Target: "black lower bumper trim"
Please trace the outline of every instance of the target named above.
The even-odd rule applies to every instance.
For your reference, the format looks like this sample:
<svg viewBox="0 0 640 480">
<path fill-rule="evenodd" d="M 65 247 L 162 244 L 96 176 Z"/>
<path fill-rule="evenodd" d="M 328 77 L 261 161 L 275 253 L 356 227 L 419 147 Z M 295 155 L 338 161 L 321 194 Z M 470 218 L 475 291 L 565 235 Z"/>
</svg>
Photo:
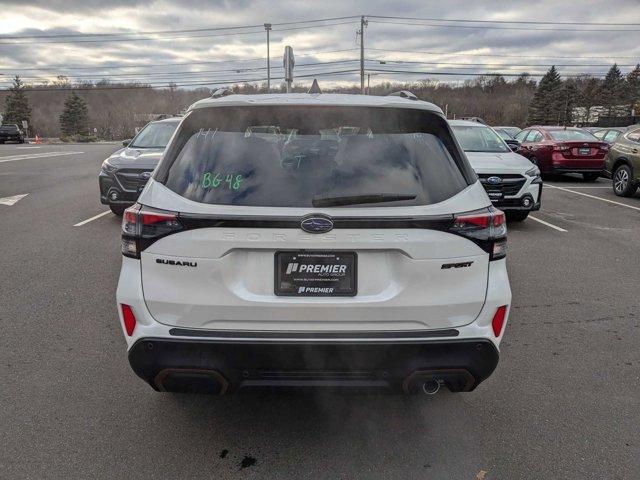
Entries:
<svg viewBox="0 0 640 480">
<path fill-rule="evenodd" d="M 245 331 L 213 330 L 206 330 L 179 328 L 173 328 L 168 332 L 173 336 L 211 338 L 248 339 L 306 339 L 313 340 L 336 339 L 345 338 L 345 332 L 292 332 L 270 331 Z M 418 331 L 402 331 L 388 332 L 384 331 L 348 332 L 348 339 L 380 339 L 401 338 L 418 339 L 458 337 L 459 331 L 455 329 L 444 329 L 442 330 Z"/>
<path fill-rule="evenodd" d="M 424 381 L 435 380 L 447 386 L 452 391 L 470 391 L 491 374 L 497 365 L 499 354 L 492 342 L 485 339 L 456 339 L 409 342 L 380 341 L 376 342 L 348 342 L 326 341 L 319 343 L 297 342 L 241 341 L 146 338 L 137 341 L 129 350 L 129 361 L 134 372 L 157 390 L 163 391 L 223 394 L 257 388 L 330 388 L 412 393 L 420 392 Z"/>
</svg>

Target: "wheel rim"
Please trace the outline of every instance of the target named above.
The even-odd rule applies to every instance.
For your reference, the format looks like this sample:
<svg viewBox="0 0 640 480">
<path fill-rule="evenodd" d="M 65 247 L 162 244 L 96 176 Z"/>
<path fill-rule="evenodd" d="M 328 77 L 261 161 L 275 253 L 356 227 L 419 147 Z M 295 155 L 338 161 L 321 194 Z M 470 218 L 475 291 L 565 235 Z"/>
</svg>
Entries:
<svg viewBox="0 0 640 480">
<path fill-rule="evenodd" d="M 619 169 L 616 173 L 614 181 L 614 189 L 618 192 L 623 192 L 627 187 L 629 181 L 629 177 L 628 172 L 624 169 Z"/>
</svg>

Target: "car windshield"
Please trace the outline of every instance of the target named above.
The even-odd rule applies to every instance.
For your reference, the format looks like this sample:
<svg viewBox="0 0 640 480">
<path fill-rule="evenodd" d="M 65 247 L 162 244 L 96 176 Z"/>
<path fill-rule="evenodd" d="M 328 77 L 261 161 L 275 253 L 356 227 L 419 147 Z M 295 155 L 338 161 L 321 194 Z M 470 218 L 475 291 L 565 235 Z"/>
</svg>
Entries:
<svg viewBox="0 0 640 480">
<path fill-rule="evenodd" d="M 456 137 L 465 152 L 487 152 L 502 153 L 511 151 L 509 148 L 495 131 L 488 127 L 476 126 L 456 125 L 452 127 Z"/>
<path fill-rule="evenodd" d="M 571 129 L 563 130 L 550 130 L 549 133 L 554 140 L 559 141 L 599 141 L 599 139 L 589 132 L 585 130 L 575 130 Z"/>
<path fill-rule="evenodd" d="M 18 131 L 18 127 L 14 125 L 2 125 L 4 126 L 0 126 L 0 131 L 5 132 L 14 132 Z"/>
<path fill-rule="evenodd" d="M 513 137 L 503 129 L 497 129 L 495 130 L 502 139 L 507 140 L 513 140 Z"/>
<path fill-rule="evenodd" d="M 144 127 L 133 140 L 129 146 L 132 148 L 165 148 L 176 128 L 179 122 L 153 122 Z"/>
<path fill-rule="evenodd" d="M 449 133 L 444 118 L 430 112 L 418 110 L 365 107 L 348 107 L 258 106 L 254 107 L 219 107 L 196 110 L 188 116 L 166 155 L 164 162 L 169 164 L 165 182 L 167 187 L 188 199 L 203 203 L 232 205 L 298 207 L 354 205 L 362 206 L 381 205 L 387 206 L 432 204 L 451 197 L 468 185 L 455 159 L 463 161 Z"/>
</svg>

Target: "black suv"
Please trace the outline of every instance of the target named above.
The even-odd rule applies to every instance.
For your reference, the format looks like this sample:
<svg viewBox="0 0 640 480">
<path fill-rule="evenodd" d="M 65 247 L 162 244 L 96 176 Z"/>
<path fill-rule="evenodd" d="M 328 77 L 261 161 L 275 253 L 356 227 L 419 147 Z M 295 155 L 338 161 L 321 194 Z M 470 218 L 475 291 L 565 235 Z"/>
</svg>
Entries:
<svg viewBox="0 0 640 480">
<path fill-rule="evenodd" d="M 150 122 L 131 140 L 125 140 L 123 144 L 125 148 L 118 150 L 103 162 L 99 176 L 100 198 L 102 204 L 107 204 L 115 215 L 122 215 L 125 209 L 134 204 L 159 161 L 181 118 L 168 118 L 163 120 Z"/>
<path fill-rule="evenodd" d="M 4 144 L 6 142 L 13 141 L 19 143 L 25 143 L 25 135 L 23 131 L 17 125 L 13 124 L 6 124 L 0 126 L 0 144 Z"/>
</svg>

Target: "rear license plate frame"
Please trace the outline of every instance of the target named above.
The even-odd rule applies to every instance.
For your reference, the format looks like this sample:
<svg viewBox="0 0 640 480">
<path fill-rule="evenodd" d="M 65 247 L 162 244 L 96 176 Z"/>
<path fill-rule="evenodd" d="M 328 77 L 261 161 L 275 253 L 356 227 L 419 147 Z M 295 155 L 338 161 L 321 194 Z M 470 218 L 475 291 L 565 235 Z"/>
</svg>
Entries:
<svg viewBox="0 0 640 480">
<path fill-rule="evenodd" d="M 357 282 L 358 256 L 356 251 L 322 250 L 279 250 L 274 253 L 274 293 L 278 296 L 301 297 L 352 297 L 357 295 Z M 328 267 L 328 271 L 318 272 L 314 270 L 307 272 L 308 266 L 315 267 L 315 265 Z M 339 269 L 342 264 L 346 266 L 344 273 Z"/>
</svg>

